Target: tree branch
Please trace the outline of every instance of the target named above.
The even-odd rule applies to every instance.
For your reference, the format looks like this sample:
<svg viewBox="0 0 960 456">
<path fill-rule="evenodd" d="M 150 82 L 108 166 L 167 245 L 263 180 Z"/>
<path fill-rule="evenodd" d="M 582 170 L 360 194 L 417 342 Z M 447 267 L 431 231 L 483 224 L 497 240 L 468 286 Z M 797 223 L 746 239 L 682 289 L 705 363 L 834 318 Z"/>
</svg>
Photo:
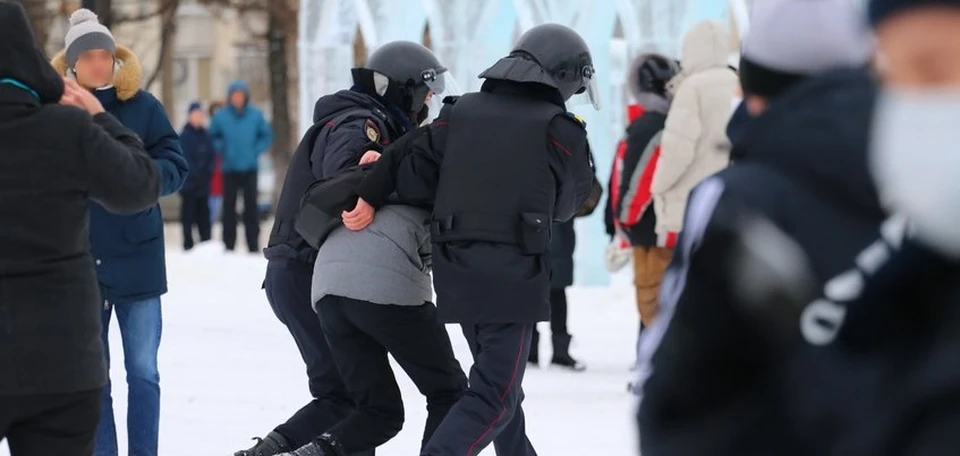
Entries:
<svg viewBox="0 0 960 456">
<path fill-rule="evenodd" d="M 173 45 L 173 37 L 176 30 L 176 11 L 180 4 L 180 0 L 164 0 L 165 7 L 163 14 L 160 33 L 160 48 L 158 53 L 156 66 L 144 86 L 146 88 L 151 87 L 165 69 L 165 59 L 169 53 L 169 47 Z"/>
<path fill-rule="evenodd" d="M 176 11 L 180 4 L 180 0 L 161 0 L 156 10 L 138 15 L 130 15 L 118 16 L 114 18 L 114 24 L 119 24 L 129 22 L 140 22 L 148 20 L 158 16 L 165 16 Z"/>
</svg>

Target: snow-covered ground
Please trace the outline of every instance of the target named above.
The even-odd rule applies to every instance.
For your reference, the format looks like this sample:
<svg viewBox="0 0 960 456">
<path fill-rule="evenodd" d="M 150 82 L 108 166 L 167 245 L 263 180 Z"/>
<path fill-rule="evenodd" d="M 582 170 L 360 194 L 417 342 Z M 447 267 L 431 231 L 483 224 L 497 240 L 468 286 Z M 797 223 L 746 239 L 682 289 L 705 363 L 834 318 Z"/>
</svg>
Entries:
<svg viewBox="0 0 960 456">
<path fill-rule="evenodd" d="M 217 243 L 204 245 L 187 254 L 172 246 L 167 253 L 170 293 L 164 297 L 164 325 L 160 359 L 162 410 L 160 455 L 169 456 L 225 456 L 249 446 L 251 437 L 265 434 L 308 401 L 306 374 L 291 336 L 274 316 L 260 288 L 266 263 L 260 255 L 224 253 Z M 625 387 L 631 375 L 627 370 L 633 359 L 637 319 L 628 278 L 619 275 L 611 288 L 570 288 L 569 326 L 575 337 L 572 353 L 589 366 L 585 373 L 569 373 L 546 368 L 528 370 L 524 383 L 528 433 L 538 453 L 545 456 L 584 455 L 621 456 L 635 455 L 636 442 L 631 417 L 634 401 Z M 399 368 L 395 366 L 407 406 L 404 431 L 377 451 L 381 456 L 409 456 L 417 453 L 425 415 L 425 401 Z M 121 448 L 125 448 L 125 389 L 118 329 L 114 320 L 111 336 L 114 362 L 112 374 Z M 473 362 L 458 327 L 450 326 L 450 334 L 458 356 L 466 371 Z M 550 347 L 546 343 L 540 357 L 549 359 Z M 6 448 L 0 448 L 0 455 L 7 456 Z M 492 447 L 482 455 L 494 455 Z M 548 326 L 541 323 L 541 330 L 548 332 Z"/>
</svg>

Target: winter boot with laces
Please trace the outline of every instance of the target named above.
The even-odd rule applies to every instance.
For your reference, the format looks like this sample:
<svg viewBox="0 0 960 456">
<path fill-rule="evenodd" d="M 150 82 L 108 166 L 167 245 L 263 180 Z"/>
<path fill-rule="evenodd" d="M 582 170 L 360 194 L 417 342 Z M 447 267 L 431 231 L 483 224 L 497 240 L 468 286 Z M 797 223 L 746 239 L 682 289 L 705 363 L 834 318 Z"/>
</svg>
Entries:
<svg viewBox="0 0 960 456">
<path fill-rule="evenodd" d="M 254 446 L 249 449 L 236 452 L 233 456 L 276 456 L 293 450 L 290 443 L 287 438 L 273 430 L 264 438 L 254 438 L 257 442 Z"/>
<path fill-rule="evenodd" d="M 569 353 L 569 348 L 572 338 L 572 336 L 560 334 L 552 336 L 554 353 L 552 358 L 551 365 L 575 372 L 581 372 L 585 370 L 586 366 L 572 358 Z"/>
</svg>

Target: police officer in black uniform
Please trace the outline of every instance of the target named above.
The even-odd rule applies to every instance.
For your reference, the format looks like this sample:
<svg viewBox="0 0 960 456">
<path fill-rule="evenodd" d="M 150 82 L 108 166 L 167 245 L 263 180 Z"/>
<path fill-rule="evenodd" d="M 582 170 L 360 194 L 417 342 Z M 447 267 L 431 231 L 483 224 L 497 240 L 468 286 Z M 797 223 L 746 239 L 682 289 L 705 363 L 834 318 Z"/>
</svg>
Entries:
<svg viewBox="0 0 960 456">
<path fill-rule="evenodd" d="M 591 191 L 594 173 L 583 122 L 566 110 L 566 102 L 577 93 L 594 97 L 592 60 L 586 42 L 574 31 L 559 24 L 537 26 L 522 36 L 513 51 L 479 76 L 486 79 L 480 92 L 447 99 L 438 119 L 388 149 L 358 190 L 361 199 L 356 209 L 343 215 L 346 227 L 359 230 L 372 220 L 373 212 L 393 192 L 406 201 L 434 202 L 432 227 L 434 278 L 441 321 L 460 324 L 475 359 L 469 378 L 470 390 L 454 407 L 423 450 L 422 455 L 476 455 L 492 442 L 499 456 L 536 455 L 525 433 L 521 384 L 536 322 L 550 320 L 550 277 L 548 252 L 552 222 L 570 220 Z"/>
<path fill-rule="evenodd" d="M 308 443 L 350 414 L 354 405 L 340 377 L 311 301 L 313 266 L 317 251 L 308 245 L 294 229 L 296 215 L 304 192 L 315 181 L 357 164 L 367 151 L 376 151 L 413 129 L 427 118 L 429 107 L 425 103 L 432 93 L 441 93 L 446 70 L 428 49 L 417 43 L 398 41 L 385 44 L 373 53 L 364 67 L 352 69 L 354 87 L 319 99 L 315 105 L 314 124 L 306 133 L 294 155 L 285 180 L 265 255 L 269 261 L 264 284 L 267 297 L 276 315 L 290 330 L 306 364 L 310 390 L 314 399 L 249 450 L 237 452 L 236 456 L 269 456 L 294 450 Z"/>
</svg>

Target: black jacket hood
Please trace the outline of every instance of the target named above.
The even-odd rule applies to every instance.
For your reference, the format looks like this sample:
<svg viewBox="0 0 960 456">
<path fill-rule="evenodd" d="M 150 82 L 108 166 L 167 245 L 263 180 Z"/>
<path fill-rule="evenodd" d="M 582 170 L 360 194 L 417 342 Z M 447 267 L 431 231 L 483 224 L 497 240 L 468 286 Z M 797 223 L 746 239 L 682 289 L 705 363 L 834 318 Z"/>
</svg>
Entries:
<svg viewBox="0 0 960 456">
<path fill-rule="evenodd" d="M 853 209 L 882 212 L 876 188 L 869 171 L 868 158 L 868 147 L 873 110 L 879 88 L 873 77 L 866 70 L 846 70 L 820 76 L 794 88 L 773 101 L 763 115 L 752 119 L 743 126 L 743 131 L 735 138 L 731 155 L 732 160 L 765 164 Z"/>
<path fill-rule="evenodd" d="M 8 78 L 15 80 L 31 89 L 37 93 L 41 103 L 58 103 L 64 91 L 63 80 L 53 68 L 42 50 L 37 46 L 35 38 L 25 12 L 20 4 L 4 0 L 0 0 L 0 57 L 0 79 Z"/>
</svg>

